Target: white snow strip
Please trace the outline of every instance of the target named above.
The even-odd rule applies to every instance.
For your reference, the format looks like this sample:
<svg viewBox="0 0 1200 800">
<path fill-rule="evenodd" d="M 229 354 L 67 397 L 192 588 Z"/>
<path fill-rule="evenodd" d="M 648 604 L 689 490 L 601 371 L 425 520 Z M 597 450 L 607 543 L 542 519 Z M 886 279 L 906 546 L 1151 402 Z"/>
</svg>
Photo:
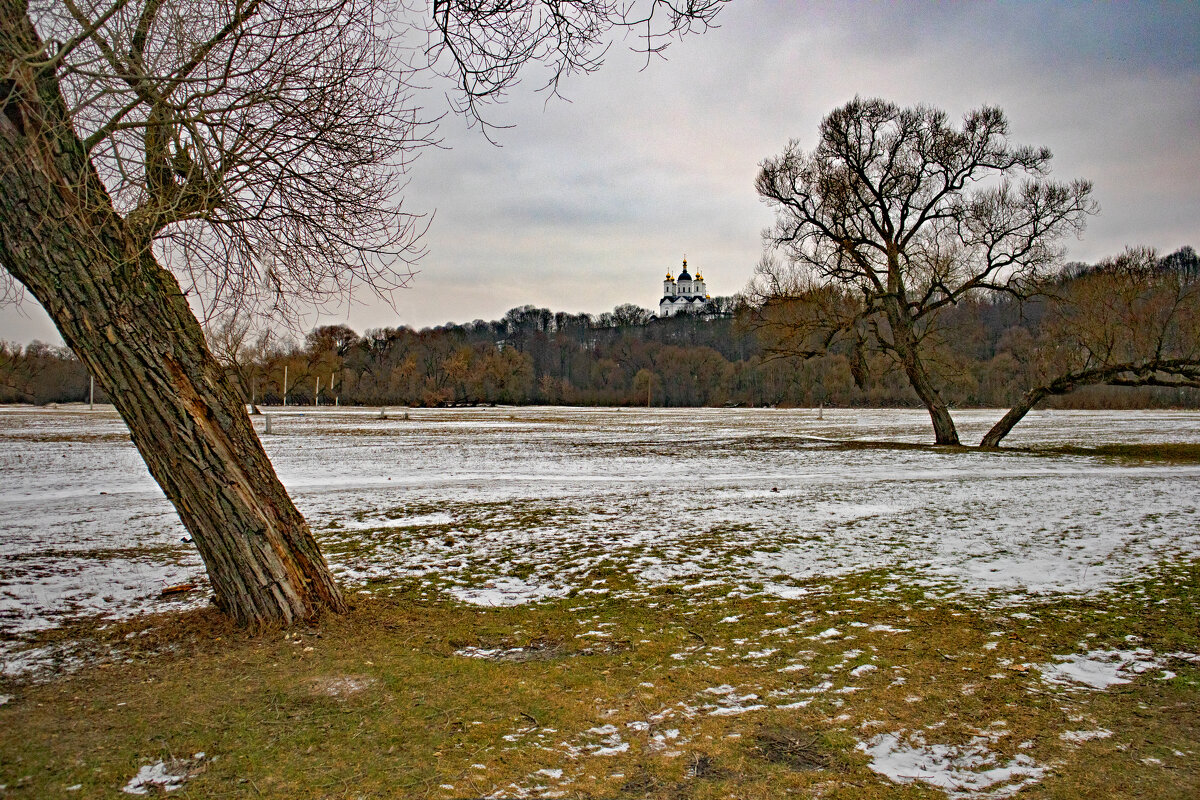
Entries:
<svg viewBox="0 0 1200 800">
<path fill-rule="evenodd" d="M 709 712 L 709 716 L 728 716 L 739 715 L 748 712 L 766 708 L 767 706 L 763 704 L 754 704 L 745 706 L 739 705 L 720 707 Z"/>
<path fill-rule="evenodd" d="M 1087 731 L 1083 730 L 1075 731 L 1065 731 L 1060 734 L 1059 738 L 1064 741 L 1074 743 L 1080 743 L 1108 738 L 1112 736 L 1112 731 L 1105 729 L 1098 729 Z"/>
<path fill-rule="evenodd" d="M 549 598 L 565 596 L 569 590 L 561 587 L 531 584 L 519 578 L 505 576 L 497 578 L 480 587 L 454 587 L 448 591 L 460 601 L 474 605 L 496 607 L 517 606 Z"/>
</svg>

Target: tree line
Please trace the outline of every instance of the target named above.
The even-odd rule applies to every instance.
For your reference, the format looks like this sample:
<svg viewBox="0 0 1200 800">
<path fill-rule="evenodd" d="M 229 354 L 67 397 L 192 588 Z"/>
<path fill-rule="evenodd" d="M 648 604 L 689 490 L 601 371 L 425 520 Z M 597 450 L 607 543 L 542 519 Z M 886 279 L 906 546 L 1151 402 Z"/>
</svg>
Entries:
<svg viewBox="0 0 1200 800">
<path fill-rule="evenodd" d="M 797 350 L 791 334 L 770 323 L 778 305 L 762 306 L 741 297 L 718 299 L 723 314 L 661 318 L 630 304 L 601 315 L 573 314 L 529 306 L 514 308 L 498 320 L 447 325 L 419 330 L 403 327 L 372 330 L 361 336 L 341 325 L 316 328 L 301 343 L 281 341 L 272 347 L 270 335 L 261 335 L 248 347 L 218 349 L 247 402 L 283 403 L 285 367 L 289 404 L 449 406 L 480 404 L 540 404 L 664 406 L 796 406 L 915 407 L 922 401 L 889 354 L 841 340 L 817 355 Z M 997 292 L 964 299 L 941 314 L 938 331 L 924 340 L 931 349 L 930 366 L 951 406 L 1011 408 L 1065 358 L 1063 305 L 1054 298 L 1078 295 L 1112 279 L 1109 265 L 1071 264 L 1045 293 L 1021 300 Z M 1192 388 L 1143 386 L 1139 388 L 1104 384 L 1050 398 L 1060 408 L 1198 407 L 1200 394 Z M 1161 273 L 1192 281 L 1200 261 L 1190 247 L 1158 261 Z M 1128 278 L 1144 290 L 1150 276 Z"/>
<path fill-rule="evenodd" d="M 814 355 L 795 339 L 803 331 L 781 313 L 782 300 L 755 306 L 748 295 L 716 299 L 717 314 L 658 319 L 648 310 L 628 303 L 601 314 L 555 312 L 528 305 L 510 310 L 500 319 L 417 329 L 405 326 L 370 330 L 361 335 L 343 325 L 317 326 L 301 342 L 274 331 L 254 331 L 247 320 L 234 314 L 208 326 L 209 344 L 247 404 L 280 405 L 284 403 L 297 405 L 445 406 L 485 404 L 537 404 L 659 406 L 771 406 L 920 407 L 921 400 L 888 355 L 845 337 Z M 1028 390 L 1063 368 L 1065 330 L 1085 307 L 1110 325 L 1093 331 L 1099 341 L 1117 341 L 1115 325 L 1131 331 L 1137 320 L 1114 312 L 1114 264 L 1068 264 L 1039 295 L 1019 300 L 1000 292 L 966 298 L 943 313 L 929 360 L 950 406 L 1013 408 Z M 34 342 L 25 347 L 0 342 L 0 402 L 50 403 L 87 401 L 88 377 L 81 363 L 65 348 Z M 1039 397 L 1060 408 L 1200 408 L 1200 391 L 1190 387 L 1130 386 L 1103 383 L 1053 397 L 1048 391 Z M 1154 261 L 1154 269 L 1140 274 L 1123 265 L 1127 296 L 1169 276 L 1189 286 L 1200 280 L 1200 258 L 1191 246 Z M 1068 317 L 1061 300 L 1074 297 Z"/>
</svg>

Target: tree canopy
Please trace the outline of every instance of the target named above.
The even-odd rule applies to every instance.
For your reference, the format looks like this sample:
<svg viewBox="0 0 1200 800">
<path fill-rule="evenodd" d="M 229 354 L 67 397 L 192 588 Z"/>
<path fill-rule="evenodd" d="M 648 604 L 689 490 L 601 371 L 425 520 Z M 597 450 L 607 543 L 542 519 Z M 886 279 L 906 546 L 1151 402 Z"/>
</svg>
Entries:
<svg viewBox="0 0 1200 800">
<path fill-rule="evenodd" d="M 1050 150 L 1011 144 L 1007 119 L 999 108 L 985 107 L 967 113 L 958 127 L 941 111 L 924 105 L 905 109 L 884 100 L 856 98 L 823 119 L 816 146 L 807 151 L 793 140 L 780 155 L 763 161 L 756 183 L 758 193 L 776 213 L 775 225 L 765 234 L 768 248 L 783 258 L 765 257 L 752 293 L 765 309 L 763 324 L 792 330 L 792 338 L 820 348 L 842 338 L 872 345 L 894 359 L 931 415 L 937 444 L 958 444 L 958 435 L 927 355 L 938 336 L 938 319 L 944 310 L 985 290 L 1025 297 L 1059 263 L 1061 237 L 1082 231 L 1087 216 L 1096 212 L 1089 181 L 1061 183 L 1048 180 Z"/>
</svg>

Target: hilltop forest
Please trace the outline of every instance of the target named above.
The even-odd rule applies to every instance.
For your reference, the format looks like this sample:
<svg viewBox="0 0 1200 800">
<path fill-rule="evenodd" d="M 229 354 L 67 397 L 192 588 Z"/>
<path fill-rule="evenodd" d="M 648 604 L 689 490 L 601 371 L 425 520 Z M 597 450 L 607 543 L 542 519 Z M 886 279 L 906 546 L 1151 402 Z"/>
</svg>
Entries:
<svg viewBox="0 0 1200 800">
<path fill-rule="evenodd" d="M 755 306 L 740 298 L 717 298 L 718 314 L 657 319 L 647 310 L 628 304 L 599 315 L 563 313 L 530 306 L 514 307 L 501 320 L 453 324 L 419 330 L 403 327 L 368 330 L 363 336 L 341 325 L 316 327 L 300 342 L 269 331 L 255 333 L 236 316 L 208 326 L 210 349 L 226 366 L 249 403 L 279 405 L 286 399 L 288 405 L 438 406 L 472 404 L 650 405 L 659 406 L 846 406 L 907 407 L 920 405 L 906 379 L 882 353 L 834 347 L 824 355 L 806 358 L 788 355 L 756 321 Z M 1003 296 L 981 295 L 959 303 L 939 317 L 936 370 L 951 405 L 959 407 L 1010 407 L 1027 387 L 1028 350 L 1036 345 L 1045 308 L 1038 299 L 1019 302 Z M 0 341 L 0 403 L 86 402 L 89 388 L 85 370 L 68 349 L 35 342 L 24 347 Z M 1094 386 L 1045 401 L 1047 406 L 1081 408 L 1200 407 L 1200 390 L 1183 388 Z M 1163 268 L 1200 276 L 1200 256 L 1187 246 L 1159 261 Z M 1076 263 L 1064 269 L 1060 283 L 1079 279 L 1090 267 Z"/>
</svg>

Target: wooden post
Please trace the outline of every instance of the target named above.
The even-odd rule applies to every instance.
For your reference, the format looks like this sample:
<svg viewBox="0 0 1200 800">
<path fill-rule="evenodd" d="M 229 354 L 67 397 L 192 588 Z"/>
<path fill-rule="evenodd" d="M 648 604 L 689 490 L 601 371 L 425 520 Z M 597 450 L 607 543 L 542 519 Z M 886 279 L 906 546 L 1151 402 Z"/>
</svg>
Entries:
<svg viewBox="0 0 1200 800">
<path fill-rule="evenodd" d="M 283 406 L 287 407 L 287 391 L 288 369 L 286 363 L 284 368 L 283 389 Z"/>
<path fill-rule="evenodd" d="M 315 383 L 314 406 L 319 406 L 320 378 L 316 376 Z"/>
<path fill-rule="evenodd" d="M 272 434 L 272 415 L 268 414 L 265 417 L 265 434 L 268 435 Z"/>
</svg>

